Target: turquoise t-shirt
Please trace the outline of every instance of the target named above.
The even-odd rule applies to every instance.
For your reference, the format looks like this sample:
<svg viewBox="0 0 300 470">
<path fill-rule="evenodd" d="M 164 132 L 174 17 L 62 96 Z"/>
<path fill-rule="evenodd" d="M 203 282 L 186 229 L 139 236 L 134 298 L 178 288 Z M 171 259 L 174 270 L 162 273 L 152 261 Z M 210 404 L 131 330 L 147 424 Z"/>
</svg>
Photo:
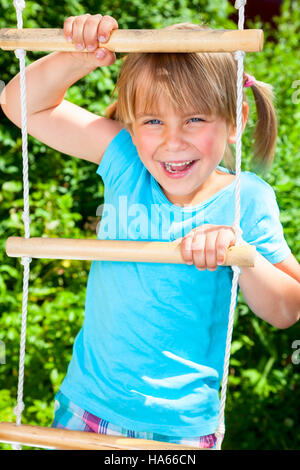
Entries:
<svg viewBox="0 0 300 470">
<path fill-rule="evenodd" d="M 173 436 L 191 437 L 215 432 L 218 424 L 219 390 L 222 374 L 232 282 L 232 268 L 220 267 L 215 271 L 199 271 L 194 266 L 172 264 L 92 261 L 87 287 L 84 324 L 75 341 L 72 359 L 60 391 L 82 408 L 116 425 L 132 430 L 153 432 Z M 183 236 L 199 225 L 206 223 L 221 225 L 233 225 L 235 181 L 195 207 L 181 207 L 173 205 L 166 197 L 157 182 L 143 165 L 127 131 L 123 128 L 109 145 L 97 170 L 104 182 L 105 192 L 98 238 L 106 239 L 171 241 Z M 241 225 L 244 240 L 255 246 L 260 253 L 273 264 L 288 258 L 291 252 L 284 238 L 274 191 L 267 183 L 251 172 L 241 172 Z"/>
</svg>

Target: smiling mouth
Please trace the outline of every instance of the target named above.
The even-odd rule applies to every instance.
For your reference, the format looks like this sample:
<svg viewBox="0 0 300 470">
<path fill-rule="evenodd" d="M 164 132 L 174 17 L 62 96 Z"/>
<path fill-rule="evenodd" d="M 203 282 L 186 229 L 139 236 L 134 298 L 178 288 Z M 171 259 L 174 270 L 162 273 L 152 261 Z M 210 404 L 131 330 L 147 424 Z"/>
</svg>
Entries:
<svg viewBox="0 0 300 470">
<path fill-rule="evenodd" d="M 167 172 L 172 174 L 176 173 L 180 173 L 183 172 L 191 167 L 196 161 L 197 160 L 187 160 L 189 161 L 179 162 L 161 162 L 162 165 Z"/>
</svg>

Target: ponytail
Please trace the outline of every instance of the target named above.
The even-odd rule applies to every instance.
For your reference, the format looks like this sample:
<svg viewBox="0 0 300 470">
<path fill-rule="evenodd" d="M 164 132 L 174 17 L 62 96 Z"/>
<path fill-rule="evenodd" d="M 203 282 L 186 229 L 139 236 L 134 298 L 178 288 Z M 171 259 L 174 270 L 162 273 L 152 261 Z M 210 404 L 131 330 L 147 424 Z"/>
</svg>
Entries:
<svg viewBox="0 0 300 470">
<path fill-rule="evenodd" d="M 274 98 L 273 87 L 265 82 L 255 81 L 255 83 L 251 86 L 255 101 L 257 113 L 257 122 L 253 137 L 254 141 L 253 146 L 254 155 L 252 161 L 256 169 L 264 170 L 269 168 L 273 161 L 275 152 L 277 135 L 277 119 L 273 102 Z"/>
<path fill-rule="evenodd" d="M 105 109 L 104 116 L 105 117 L 109 119 L 116 120 L 116 119 L 117 101 L 116 101 L 112 103 Z"/>
</svg>

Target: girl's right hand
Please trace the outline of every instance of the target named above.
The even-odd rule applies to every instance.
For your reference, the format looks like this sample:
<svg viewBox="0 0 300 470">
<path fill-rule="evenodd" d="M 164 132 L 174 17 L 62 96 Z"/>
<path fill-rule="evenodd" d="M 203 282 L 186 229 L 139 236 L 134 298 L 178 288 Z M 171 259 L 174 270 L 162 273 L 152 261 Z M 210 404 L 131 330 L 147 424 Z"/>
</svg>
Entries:
<svg viewBox="0 0 300 470">
<path fill-rule="evenodd" d="M 93 67 L 106 66 L 112 65 L 116 61 L 116 57 L 115 53 L 110 51 L 104 47 L 99 48 L 99 42 L 104 43 L 108 40 L 112 31 L 118 28 L 118 23 L 112 16 L 97 14 L 94 15 L 86 14 L 84 15 L 68 17 L 64 22 L 64 27 L 63 29 L 66 40 L 73 43 L 78 51 L 88 51 L 79 53 L 75 52 L 71 54 L 76 58 L 86 62 Z"/>
</svg>

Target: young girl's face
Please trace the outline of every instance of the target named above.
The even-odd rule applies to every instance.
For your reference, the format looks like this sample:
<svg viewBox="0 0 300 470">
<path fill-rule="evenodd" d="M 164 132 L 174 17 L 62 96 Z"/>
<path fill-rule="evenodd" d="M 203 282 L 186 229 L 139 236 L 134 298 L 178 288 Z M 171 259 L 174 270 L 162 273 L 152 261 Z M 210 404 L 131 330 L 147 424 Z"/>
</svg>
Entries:
<svg viewBox="0 0 300 470">
<path fill-rule="evenodd" d="M 158 108 L 155 113 L 146 115 L 137 107 L 136 119 L 132 124 L 131 136 L 144 165 L 161 186 L 168 199 L 173 203 L 179 205 L 190 204 L 201 199 L 201 194 L 207 193 L 209 186 L 214 184 L 216 175 L 215 170 L 223 158 L 227 142 L 233 143 L 234 137 L 234 129 L 228 126 L 223 118 L 198 114 L 192 108 L 179 113 L 175 111 L 170 103 L 165 97 L 161 96 Z"/>
</svg>

